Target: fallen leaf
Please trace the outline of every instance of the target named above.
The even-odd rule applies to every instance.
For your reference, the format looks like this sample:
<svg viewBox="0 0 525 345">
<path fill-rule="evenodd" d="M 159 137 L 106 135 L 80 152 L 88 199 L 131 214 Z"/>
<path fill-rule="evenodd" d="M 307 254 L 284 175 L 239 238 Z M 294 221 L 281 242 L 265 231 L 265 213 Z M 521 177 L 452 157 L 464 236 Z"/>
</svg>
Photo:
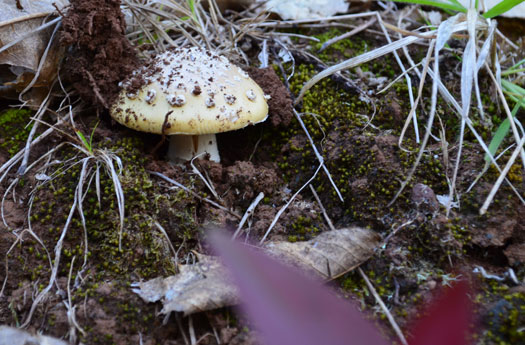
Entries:
<svg viewBox="0 0 525 345">
<path fill-rule="evenodd" d="M 172 311 L 182 312 L 186 315 L 201 311 L 210 310 L 237 304 L 239 300 L 237 289 L 230 279 L 226 269 L 215 257 L 199 255 L 199 262 L 191 265 L 181 265 L 179 274 L 165 278 L 158 278 L 145 282 L 135 283 L 133 291 L 139 295 L 144 301 L 151 302 L 162 301 L 164 306 L 162 312 L 166 314 Z M 368 259 L 380 243 L 380 237 L 374 231 L 367 229 L 354 227 L 345 229 L 324 232 L 310 241 L 293 243 L 285 242 L 275 242 L 266 244 L 260 251 L 292 267 L 298 268 L 324 280 L 333 279 L 355 268 Z"/>
<path fill-rule="evenodd" d="M 228 237 L 217 233 L 212 235 L 211 243 L 230 271 L 240 291 L 242 309 L 264 339 L 264 344 L 272 345 L 300 344 L 305 345 L 328 344 L 378 345 L 387 343 L 378 330 L 373 327 L 350 301 L 340 298 L 325 285 L 308 278 L 294 270 L 265 255 L 239 243 L 230 241 Z M 423 317 L 416 321 L 411 334 L 409 345 L 468 345 L 470 329 L 476 329 L 473 324 L 473 306 L 469 296 L 472 292 L 467 281 L 463 280 L 443 289 L 440 295 L 432 299 L 422 310 Z"/>
<path fill-rule="evenodd" d="M 467 339 L 474 317 L 472 303 L 468 296 L 471 291 L 467 281 L 460 281 L 451 288 L 445 288 L 441 295 L 434 298 L 428 306 L 424 309 L 425 315 L 421 319 L 417 320 L 411 333 L 412 337 L 409 341 L 409 345 L 439 345 L 443 344 L 452 345 L 465 345 L 470 343 Z"/>
<path fill-rule="evenodd" d="M 46 29 L 34 32 L 41 25 L 53 19 L 48 17 L 56 11 L 53 2 L 60 8 L 66 5 L 65 1 L 44 0 L 34 1 L 22 0 L 18 1 L 8 0 L 0 0 L 1 11 L 0 12 L 0 49 L 19 39 L 24 38 L 21 42 L 0 51 L 0 80 L 2 96 L 11 96 L 24 89 L 32 79 L 39 67 L 40 61 L 49 43 L 53 30 L 57 24 L 52 25 Z M 46 59 L 41 69 L 37 83 L 34 87 L 48 86 L 56 76 L 62 50 L 56 42 L 48 49 Z"/>
<path fill-rule="evenodd" d="M 338 296 L 318 279 L 312 279 L 260 251 L 230 240 L 225 235 L 213 234 L 211 243 L 232 273 L 235 283 L 239 288 L 242 301 L 241 307 L 263 337 L 263 343 L 270 345 L 285 345 L 290 344 L 313 345 L 323 344 L 338 345 L 363 345 L 367 344 L 384 345 L 389 344 L 371 323 L 365 319 L 355 304 Z M 331 244 L 325 248 L 334 248 Z M 336 239 L 338 235 L 330 237 Z"/>
<path fill-rule="evenodd" d="M 199 262 L 191 265 L 179 265 L 180 270 L 179 274 L 165 278 L 159 277 L 146 282 L 136 283 L 132 286 L 139 287 L 132 290 L 136 293 L 146 302 L 155 302 L 161 300 L 164 306 L 161 312 L 166 314 L 172 311 L 182 312 L 186 315 L 202 311 L 216 309 L 227 306 L 238 304 L 238 295 L 236 287 L 230 283 L 226 269 L 216 258 L 211 256 L 199 255 Z"/>
<path fill-rule="evenodd" d="M 313 272 L 317 275 L 326 280 L 334 279 L 350 271 L 358 266 L 372 256 L 373 252 L 378 246 L 380 242 L 380 236 L 375 232 L 368 229 L 357 227 L 354 227 L 324 232 L 313 239 L 305 242 L 270 242 L 263 247 L 265 252 L 278 260 L 302 270 Z"/>
<path fill-rule="evenodd" d="M 27 344 L 36 345 L 67 345 L 67 343 L 61 340 L 54 338 L 38 334 L 33 335 L 28 332 L 24 330 L 6 326 L 0 326 L 0 345 L 29 345 Z"/>
</svg>

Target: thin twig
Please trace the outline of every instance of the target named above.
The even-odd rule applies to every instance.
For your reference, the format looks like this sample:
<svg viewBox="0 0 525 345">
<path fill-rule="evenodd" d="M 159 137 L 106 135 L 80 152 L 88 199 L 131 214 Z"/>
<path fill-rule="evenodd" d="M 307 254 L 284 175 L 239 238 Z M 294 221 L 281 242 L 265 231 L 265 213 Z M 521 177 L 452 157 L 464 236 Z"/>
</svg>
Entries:
<svg viewBox="0 0 525 345">
<path fill-rule="evenodd" d="M 167 182 L 171 183 L 171 184 L 175 185 L 176 188 L 180 188 L 189 193 L 200 200 L 205 201 L 218 208 L 222 210 L 231 214 L 239 219 L 243 218 L 242 217 L 236 213 L 217 203 L 205 197 L 203 197 L 199 195 L 195 192 L 174 180 L 166 176 L 161 173 L 153 171 L 147 171 L 151 174 L 159 177 Z"/>
<path fill-rule="evenodd" d="M 372 294 L 383 311 L 385 315 L 390 323 L 394 331 L 403 345 L 409 345 L 401 330 L 394 318 L 384 303 L 379 295 L 366 275 L 360 267 L 356 268 L 360 274 L 365 282 L 368 288 Z"/>
<path fill-rule="evenodd" d="M 196 156 L 191 159 L 190 164 L 194 173 L 201 178 L 201 179 L 211 192 L 213 195 L 217 200 L 221 200 L 220 196 L 219 196 L 214 187 L 211 181 L 208 181 L 201 173 L 194 164 L 194 160 L 205 154 L 207 154 L 207 152 L 202 152 L 202 153 Z"/>
<path fill-rule="evenodd" d="M 298 120 L 309 141 L 318 160 L 320 164 L 320 167 L 322 167 L 329 180 L 337 194 L 342 203 L 343 201 L 344 203 L 344 199 L 341 193 L 333 180 L 331 175 L 324 163 L 324 159 L 317 149 L 317 148 L 306 127 L 304 123 L 301 118 L 301 114 L 299 114 L 294 108 L 293 110 L 294 114 Z"/>
<path fill-rule="evenodd" d="M 321 209 L 323 215 L 331 231 L 337 230 L 336 229 L 333 224 L 324 207 L 314 187 L 310 184 L 309 186 L 314 197 L 318 203 L 318 204 Z"/>
<path fill-rule="evenodd" d="M 158 221 L 153 222 L 158 229 L 164 236 L 165 237 L 170 248 L 171 249 L 175 259 L 175 263 L 178 263 L 177 252 L 173 246 L 173 245 L 166 231 L 161 225 Z"/>
<path fill-rule="evenodd" d="M 519 143 L 516 147 L 513 153 L 503 170 L 500 174 L 483 205 L 480 210 L 481 215 L 485 214 L 497 191 L 498 191 L 501 184 L 514 163 L 518 155 L 522 150 L 525 143 L 525 134 Z"/>
<path fill-rule="evenodd" d="M 233 234 L 232 239 L 236 239 L 242 228 L 247 219 L 252 215 L 254 210 L 258 204 L 264 197 L 264 193 L 260 192 L 258 195 L 250 205 L 247 209 L 240 222 L 237 228 L 235 233 Z"/>
<path fill-rule="evenodd" d="M 319 53 L 323 51 L 329 47 L 331 45 L 342 40 L 350 37 L 353 36 L 366 29 L 377 21 L 377 18 L 374 17 L 350 31 L 338 36 L 331 39 L 322 44 L 321 48 L 319 49 Z"/>
<path fill-rule="evenodd" d="M 273 228 L 276 224 L 282 214 L 293 201 L 300 192 L 315 179 L 318 173 L 323 166 L 322 162 L 316 170 L 312 177 L 293 195 L 290 199 L 278 212 L 271 223 L 263 237 L 261 239 L 259 243 L 261 245 L 262 245 Z"/>
</svg>

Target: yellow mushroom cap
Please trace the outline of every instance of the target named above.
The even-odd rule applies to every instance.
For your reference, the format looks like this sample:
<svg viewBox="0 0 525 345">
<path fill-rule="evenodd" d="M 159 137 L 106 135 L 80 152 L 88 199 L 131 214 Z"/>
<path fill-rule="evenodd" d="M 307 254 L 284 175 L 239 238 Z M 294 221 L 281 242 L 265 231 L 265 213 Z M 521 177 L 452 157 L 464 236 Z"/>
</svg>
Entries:
<svg viewBox="0 0 525 345">
<path fill-rule="evenodd" d="M 156 56 L 148 66 L 144 66 L 133 72 L 131 77 L 121 84 L 122 90 L 110 111 L 112 117 L 121 124 L 136 130 L 160 134 L 182 134 L 195 135 L 219 133 L 238 129 L 266 120 L 268 113 L 268 108 L 263 91 L 241 68 L 231 63 L 224 57 L 196 47 L 167 51 Z"/>
</svg>

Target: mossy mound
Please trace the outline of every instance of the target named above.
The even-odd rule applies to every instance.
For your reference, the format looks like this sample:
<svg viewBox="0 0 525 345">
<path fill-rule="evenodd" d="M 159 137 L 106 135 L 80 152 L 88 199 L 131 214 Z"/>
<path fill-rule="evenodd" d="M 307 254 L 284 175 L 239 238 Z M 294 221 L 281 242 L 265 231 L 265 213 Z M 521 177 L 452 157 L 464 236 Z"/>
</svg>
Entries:
<svg viewBox="0 0 525 345">
<path fill-rule="evenodd" d="M 50 262 L 55 262 L 54 248 L 64 234 L 65 224 L 69 222 L 69 227 L 64 237 L 57 279 L 59 288 L 65 289 L 64 282 L 69 278 L 72 291 L 72 302 L 90 301 L 91 307 L 102 310 L 119 321 L 122 333 L 140 331 L 157 323 L 153 312 L 131 292 L 130 284 L 137 281 L 174 274 L 177 270 L 177 263 L 173 261 L 169 240 L 175 248 L 183 248 L 178 254 L 183 258 L 187 254 L 184 243 L 191 243 L 197 236 L 197 225 L 193 216 L 196 205 L 195 199 L 184 191 L 165 192 L 151 178 L 145 167 L 147 162 L 142 153 L 142 141 L 136 137 L 113 141 L 94 142 L 93 155 L 115 153 L 114 168 L 119 171 L 118 159 L 122 166 L 120 178 L 125 202 L 125 216 L 120 249 L 119 250 L 120 227 L 119 212 L 114 184 L 108 173 L 108 165 L 94 158 L 89 161 L 84 185 L 82 209 L 86 228 L 84 228 L 78 204 L 72 212 L 85 155 L 72 146 L 64 146 L 55 156 L 55 164 L 46 170 L 50 179 L 34 189 L 29 221 L 34 232 L 46 247 L 47 251 L 32 236 L 24 236 L 25 240 L 10 254 L 9 259 L 13 265 L 23 265 L 23 272 L 18 279 L 21 288 L 24 281 L 37 282 L 40 291 L 46 286 L 51 274 Z M 45 318 L 51 334 L 60 335 L 61 311 L 54 310 L 52 318 L 38 313 L 35 318 Z M 88 333 L 86 343 L 107 343 L 109 339 L 100 339 L 100 332 Z M 96 327 L 89 318 L 82 323 L 88 330 Z M 166 233 L 160 230 L 158 225 L 165 229 Z M 95 173 L 98 165 L 99 174 Z"/>
<path fill-rule="evenodd" d="M 10 109 L 0 113 L 0 150 L 3 150 L 7 152 L 9 157 L 11 157 L 21 149 L 25 143 L 33 125 L 27 125 L 32 114 L 31 110 L 23 109 Z"/>
</svg>

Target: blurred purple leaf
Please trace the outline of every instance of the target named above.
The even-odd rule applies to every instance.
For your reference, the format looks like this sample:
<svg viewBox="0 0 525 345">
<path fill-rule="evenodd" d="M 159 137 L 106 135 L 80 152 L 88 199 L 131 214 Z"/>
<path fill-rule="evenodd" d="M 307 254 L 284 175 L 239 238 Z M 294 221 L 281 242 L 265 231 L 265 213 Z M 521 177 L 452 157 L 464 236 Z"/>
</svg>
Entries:
<svg viewBox="0 0 525 345">
<path fill-rule="evenodd" d="M 292 344 L 313 345 L 325 344 L 336 345 L 384 345 L 389 344 L 371 323 L 365 320 L 355 305 L 339 297 L 321 282 L 307 278 L 306 275 L 288 267 L 247 246 L 231 241 L 228 237 L 216 233 L 211 236 L 211 243 L 221 257 L 224 263 L 231 271 L 234 280 L 240 291 L 243 309 L 261 333 L 266 345 L 288 345 Z"/>
<path fill-rule="evenodd" d="M 424 311 L 425 315 L 415 323 L 412 333 L 413 337 L 409 342 L 410 345 L 465 345 L 469 344 L 468 337 L 469 329 L 473 320 L 473 307 L 469 297 L 469 287 L 468 283 L 464 281 L 460 281 L 450 288 L 446 288 L 441 295 L 433 299 L 430 305 Z"/>
</svg>

